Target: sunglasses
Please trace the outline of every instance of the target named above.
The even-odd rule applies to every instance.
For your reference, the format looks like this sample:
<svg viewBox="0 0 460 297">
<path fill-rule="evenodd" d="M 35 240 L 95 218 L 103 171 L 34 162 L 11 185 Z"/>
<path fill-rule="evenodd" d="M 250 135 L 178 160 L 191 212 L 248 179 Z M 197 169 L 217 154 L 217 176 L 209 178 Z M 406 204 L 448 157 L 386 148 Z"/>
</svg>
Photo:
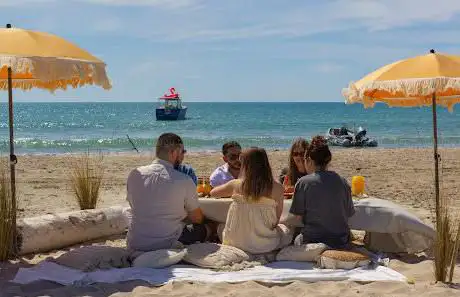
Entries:
<svg viewBox="0 0 460 297">
<path fill-rule="evenodd" d="M 303 157 L 305 153 L 306 152 L 292 152 L 292 156 L 295 157 Z"/>
<path fill-rule="evenodd" d="M 229 154 L 226 156 L 229 160 L 233 161 L 238 160 L 240 156 L 240 154 Z"/>
</svg>

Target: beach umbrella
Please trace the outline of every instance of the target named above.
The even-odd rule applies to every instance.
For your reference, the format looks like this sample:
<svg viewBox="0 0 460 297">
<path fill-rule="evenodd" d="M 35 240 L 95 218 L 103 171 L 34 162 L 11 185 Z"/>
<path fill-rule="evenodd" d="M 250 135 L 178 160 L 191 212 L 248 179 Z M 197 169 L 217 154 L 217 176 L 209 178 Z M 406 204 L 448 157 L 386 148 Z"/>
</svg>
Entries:
<svg viewBox="0 0 460 297">
<path fill-rule="evenodd" d="M 8 23 L 5 29 L 0 29 L 0 90 L 8 90 L 9 130 L 10 167 L 10 176 L 12 200 L 12 209 L 16 212 L 15 166 L 17 159 L 14 153 L 13 89 L 29 90 L 35 88 L 43 89 L 53 92 L 59 89 L 65 90 L 69 87 L 77 88 L 86 85 L 97 85 L 107 90 L 112 87 L 105 70 L 106 64 L 86 51 L 60 37 L 47 33 L 14 28 Z M 14 229 L 16 218 L 14 216 Z"/>
<path fill-rule="evenodd" d="M 348 88 L 342 89 L 346 104 L 360 103 L 367 107 L 373 107 L 378 101 L 393 107 L 404 107 L 431 106 L 432 110 L 435 181 L 435 194 L 436 220 L 438 225 L 441 221 L 440 207 L 439 172 L 439 163 L 437 125 L 437 114 L 436 110 L 438 105 L 445 107 L 452 113 L 455 104 L 460 102 L 460 56 L 437 53 L 432 49 L 428 54 L 394 62 L 379 69 L 367 75 L 359 81 L 350 83 Z"/>
</svg>

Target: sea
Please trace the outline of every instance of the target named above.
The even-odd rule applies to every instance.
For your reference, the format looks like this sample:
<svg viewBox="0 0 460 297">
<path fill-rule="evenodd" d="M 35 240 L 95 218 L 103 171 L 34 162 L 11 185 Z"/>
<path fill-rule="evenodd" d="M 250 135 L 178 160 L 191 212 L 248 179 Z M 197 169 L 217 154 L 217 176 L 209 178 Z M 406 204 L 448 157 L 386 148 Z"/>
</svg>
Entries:
<svg viewBox="0 0 460 297">
<path fill-rule="evenodd" d="M 305 102 L 282 102 L 278 103 L 256 102 L 195 102 L 185 103 L 188 108 L 186 120 L 166 122 L 155 120 L 156 102 L 122 102 L 86 103 L 82 102 L 30 103 L 17 102 L 14 106 L 14 120 L 15 148 L 17 154 L 52 154 L 75 153 L 87 151 L 97 151 L 123 153 L 135 152 L 133 145 L 140 152 L 152 152 L 157 137 L 164 132 L 174 132 L 182 137 L 187 150 L 192 152 L 219 151 L 223 143 L 232 140 L 240 142 L 242 146 L 259 146 L 270 150 L 287 149 L 295 137 L 311 138 L 316 135 L 324 135 L 330 127 L 346 126 L 351 129 L 362 127 L 367 130 L 367 136 L 377 139 L 379 147 L 391 148 L 400 147 L 432 147 L 432 111 L 430 107 L 414 108 L 391 108 L 382 104 L 366 109 L 360 104 L 347 105 L 342 102 L 321 103 Z M 460 147 L 460 114 L 457 109 L 450 113 L 445 108 L 438 108 L 439 143 L 442 147 Z M 1 106 L 0 137 L 0 152 L 3 156 L 9 152 L 8 106 L 4 102 Z"/>
</svg>

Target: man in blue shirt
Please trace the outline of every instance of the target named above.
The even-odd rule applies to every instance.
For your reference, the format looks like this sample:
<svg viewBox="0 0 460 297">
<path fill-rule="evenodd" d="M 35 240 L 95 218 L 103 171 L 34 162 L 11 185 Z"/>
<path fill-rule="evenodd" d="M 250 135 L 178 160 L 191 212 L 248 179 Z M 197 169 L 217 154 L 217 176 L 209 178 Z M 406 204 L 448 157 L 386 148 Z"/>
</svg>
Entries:
<svg viewBox="0 0 460 297">
<path fill-rule="evenodd" d="M 198 183 L 198 179 L 193 168 L 191 166 L 183 164 L 180 164 L 173 167 L 178 171 L 183 173 L 187 175 L 192 179 L 196 186 Z"/>
</svg>

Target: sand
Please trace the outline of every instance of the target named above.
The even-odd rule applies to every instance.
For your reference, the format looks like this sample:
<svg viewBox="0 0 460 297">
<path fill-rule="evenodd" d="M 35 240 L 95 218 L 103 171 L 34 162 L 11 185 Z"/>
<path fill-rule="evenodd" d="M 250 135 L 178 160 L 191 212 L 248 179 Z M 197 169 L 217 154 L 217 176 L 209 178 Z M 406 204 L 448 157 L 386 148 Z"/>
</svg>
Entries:
<svg viewBox="0 0 460 297">
<path fill-rule="evenodd" d="M 460 287 L 450 288 L 445 285 L 433 284 L 433 264 L 431 259 L 421 256 L 392 259 L 390 266 L 413 280 L 414 284 L 398 283 L 373 283 L 363 284 L 352 282 L 329 282 L 309 283 L 297 282 L 282 286 L 269 286 L 253 282 L 235 285 L 227 284 L 203 284 L 183 283 L 169 284 L 160 288 L 152 288 L 142 282 L 132 282 L 114 285 L 100 284 L 86 288 L 64 287 L 47 282 L 21 286 L 8 283 L 20 266 L 24 267 L 38 262 L 48 256 L 59 254 L 65 251 L 54 251 L 47 254 L 41 254 L 24 258 L 19 262 L 1 264 L 3 268 L 0 273 L 0 296 L 22 296 L 26 295 L 71 296 L 81 295 L 98 296 L 204 296 L 216 294 L 220 296 L 334 296 L 431 296 L 460 296 Z M 379 198 L 391 200 L 403 205 L 416 214 L 427 223 L 431 223 L 433 217 L 430 209 L 433 203 L 433 155 L 431 149 L 334 149 L 331 168 L 351 181 L 352 176 L 358 174 L 366 177 L 366 193 Z M 34 156 L 19 156 L 17 172 L 19 199 L 18 204 L 20 218 L 79 209 L 69 187 L 69 165 L 72 160 L 72 155 Z M 106 171 L 99 207 L 118 205 L 127 205 L 125 199 L 126 192 L 125 185 L 127 175 L 133 168 L 150 163 L 154 154 L 109 154 L 104 157 L 104 164 Z M 460 172 L 460 149 L 441 149 L 441 194 L 456 200 L 455 207 L 460 208 L 459 198 L 460 184 L 457 179 Z M 194 167 L 198 175 L 208 176 L 222 161 L 219 153 L 189 153 L 184 161 Z M 274 174 L 278 175 L 282 167 L 287 164 L 287 151 L 271 151 L 269 155 Z M 118 246 L 124 246 L 124 237 L 108 239 L 97 243 Z M 460 282 L 460 265 L 458 264 L 454 281 Z"/>
<path fill-rule="evenodd" d="M 434 193 L 433 178 L 434 173 L 432 149 L 338 149 L 333 151 L 333 158 L 331 167 L 350 181 L 352 176 L 357 174 L 365 176 L 368 193 L 379 198 L 392 200 L 410 207 L 428 210 Z M 19 197 L 18 201 L 19 217 L 35 216 L 50 213 L 78 210 L 78 206 L 72 194 L 69 184 L 69 166 L 73 161 L 72 155 L 40 156 L 20 156 L 17 168 L 17 174 Z M 153 158 L 152 154 L 146 154 L 112 154 L 104 156 L 104 165 L 106 169 L 102 193 L 98 207 L 104 207 L 126 203 L 126 177 L 133 168 L 150 163 Z M 441 154 L 441 186 L 442 194 L 451 197 L 457 196 L 460 189 L 460 184 L 457 179 L 460 172 L 460 149 L 442 149 Z M 212 171 L 223 162 L 219 153 L 191 153 L 186 156 L 185 162 L 192 165 L 198 175 L 209 176 Z M 287 165 L 288 151 L 274 151 L 269 153 L 270 160 L 273 171 L 277 177 L 283 167 Z M 425 217 L 430 213 L 422 211 Z"/>
</svg>

